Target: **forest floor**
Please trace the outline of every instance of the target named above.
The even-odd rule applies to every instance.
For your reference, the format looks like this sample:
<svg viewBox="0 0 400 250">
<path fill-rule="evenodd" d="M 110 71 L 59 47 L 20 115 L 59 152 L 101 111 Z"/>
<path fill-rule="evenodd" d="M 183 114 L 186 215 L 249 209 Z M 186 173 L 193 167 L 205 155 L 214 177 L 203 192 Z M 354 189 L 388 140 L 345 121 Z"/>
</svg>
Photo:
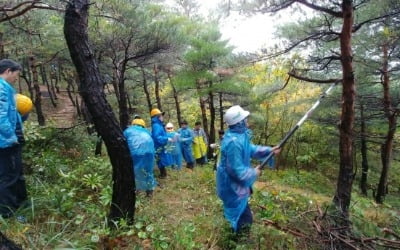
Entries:
<svg viewBox="0 0 400 250">
<path fill-rule="evenodd" d="M 41 85 L 40 87 L 42 95 L 42 106 L 43 112 L 46 116 L 46 120 L 53 124 L 54 127 L 59 128 L 65 128 L 72 127 L 76 119 L 77 113 L 77 109 L 72 102 L 66 90 L 62 90 L 58 93 L 56 93 L 56 98 L 53 99 L 55 105 L 53 105 L 47 88 L 45 85 Z"/>
<path fill-rule="evenodd" d="M 16 212 L 27 217 L 27 223 L 21 223 L 14 218 L 8 219 L 0 219 L 0 231 L 25 249 L 217 249 L 325 249 L 325 244 L 319 238 L 316 228 L 321 221 L 315 219 L 330 206 L 336 183 L 330 178 L 336 170 L 333 165 L 319 165 L 317 169 L 301 170 L 297 169 L 265 170 L 254 186 L 254 192 L 250 200 L 254 221 L 249 238 L 236 241 L 227 222 L 223 216 L 222 203 L 215 193 L 215 172 L 212 168 L 212 162 L 202 167 L 198 166 L 191 170 L 184 168 L 180 171 L 168 169 L 168 178 L 158 179 L 159 185 L 150 199 L 143 193 L 137 193 L 136 200 L 135 221 L 131 226 L 122 220 L 118 222 L 107 221 L 112 192 L 111 178 L 112 172 L 108 156 L 92 157 L 97 136 L 87 137 L 83 136 L 85 127 L 76 127 L 64 134 L 58 130 L 42 132 L 46 139 L 41 139 L 34 127 L 27 126 L 27 143 L 24 153 L 28 191 L 32 207 Z M 384 232 L 391 229 L 395 234 L 400 235 L 400 199 L 397 191 L 391 191 L 383 205 L 376 204 L 371 197 L 365 197 L 359 194 L 358 186 L 354 184 L 350 211 L 353 231 L 358 237 L 381 238 L 386 237 L 388 242 L 397 240 Z M 114 230 L 110 230 L 110 224 L 114 224 Z M 155 169 L 156 177 L 159 170 Z M 377 247 L 371 249 L 386 249 Z"/>
</svg>

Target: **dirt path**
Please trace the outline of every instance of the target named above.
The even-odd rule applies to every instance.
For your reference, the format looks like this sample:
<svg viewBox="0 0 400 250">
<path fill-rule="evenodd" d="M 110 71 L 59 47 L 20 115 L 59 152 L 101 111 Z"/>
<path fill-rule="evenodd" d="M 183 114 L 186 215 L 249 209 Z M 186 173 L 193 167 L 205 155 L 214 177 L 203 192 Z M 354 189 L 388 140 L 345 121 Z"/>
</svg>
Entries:
<svg viewBox="0 0 400 250">
<path fill-rule="evenodd" d="M 72 127 L 76 122 L 77 112 L 77 108 L 73 104 L 71 100 L 68 95 L 68 92 L 65 90 L 61 90 L 60 93 L 57 93 L 57 99 L 54 100 L 58 106 L 54 107 L 48 94 L 48 90 L 45 85 L 40 86 L 42 94 L 42 106 L 45 117 L 48 122 L 52 123 L 55 127 L 60 128 L 65 128 Z"/>
</svg>

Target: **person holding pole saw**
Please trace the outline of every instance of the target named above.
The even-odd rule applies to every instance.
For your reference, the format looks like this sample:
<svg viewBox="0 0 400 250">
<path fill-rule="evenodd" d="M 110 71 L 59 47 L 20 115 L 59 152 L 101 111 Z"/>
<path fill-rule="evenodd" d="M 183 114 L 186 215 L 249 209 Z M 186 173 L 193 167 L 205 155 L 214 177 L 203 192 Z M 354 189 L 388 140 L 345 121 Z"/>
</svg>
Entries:
<svg viewBox="0 0 400 250">
<path fill-rule="evenodd" d="M 224 115 L 224 120 L 229 127 L 225 134 L 221 144 L 220 159 L 217 169 L 216 186 L 217 184 L 217 194 L 223 202 L 224 212 L 224 216 L 229 222 L 235 234 L 248 233 L 253 220 L 252 213 L 249 206 L 248 201 L 251 194 L 251 187 L 261 173 L 260 165 L 255 168 L 251 167 L 251 158 L 262 160 L 271 153 L 277 155 L 280 151 L 280 147 L 273 147 L 254 145 L 251 143 L 250 132 L 247 121 L 250 112 L 245 110 L 237 104 L 229 108 Z M 273 166 L 274 160 L 271 156 L 269 163 Z"/>
</svg>

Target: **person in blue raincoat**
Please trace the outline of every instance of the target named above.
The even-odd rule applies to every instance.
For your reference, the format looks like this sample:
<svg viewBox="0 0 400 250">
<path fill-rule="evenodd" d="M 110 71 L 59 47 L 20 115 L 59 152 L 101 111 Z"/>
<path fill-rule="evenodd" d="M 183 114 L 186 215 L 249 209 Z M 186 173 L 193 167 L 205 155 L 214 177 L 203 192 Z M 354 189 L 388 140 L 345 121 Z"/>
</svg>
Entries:
<svg viewBox="0 0 400 250">
<path fill-rule="evenodd" d="M 192 151 L 193 136 L 193 132 L 188 126 L 188 122 L 184 119 L 181 123 L 181 128 L 177 131 L 180 135 L 180 140 L 179 138 L 183 158 L 186 162 L 186 167 L 190 169 L 194 169 L 194 157 Z"/>
<path fill-rule="evenodd" d="M 217 187 L 217 194 L 223 202 L 224 212 L 224 216 L 229 222 L 232 228 L 235 233 L 240 233 L 249 229 L 253 221 L 252 213 L 249 206 L 248 202 L 251 192 L 251 187 L 261 172 L 261 167 L 251 168 L 251 158 L 263 160 L 272 150 L 276 155 L 280 152 L 280 148 L 254 145 L 251 142 L 250 135 L 250 131 L 247 127 L 247 118 L 250 113 L 244 110 L 239 106 L 235 105 L 228 109 L 224 115 L 224 121 L 228 124 L 229 128 L 224 135 L 221 145 L 220 160 L 217 169 L 216 183 Z M 273 165 L 273 157 L 268 164 Z"/>
<path fill-rule="evenodd" d="M 133 162 L 134 172 L 135 178 L 136 190 L 145 191 L 148 197 L 152 195 L 153 191 L 157 184 L 155 180 L 153 171 L 154 167 L 154 160 L 155 152 L 154 143 L 152 138 L 149 132 L 145 127 L 145 121 L 139 118 L 137 118 L 132 121 L 132 126 L 128 127 L 123 133 L 127 140 L 130 152 Z"/>
<path fill-rule="evenodd" d="M 169 137 L 173 139 L 173 141 L 167 143 L 167 151 L 171 154 L 172 158 L 172 164 L 175 169 L 180 170 L 181 170 L 182 166 L 182 156 L 181 149 L 179 141 L 179 133 L 175 132 L 173 124 L 170 122 L 165 125 L 168 136 Z"/>
<path fill-rule="evenodd" d="M 23 122 L 24 118 L 20 115 L 28 116 L 28 113 L 24 114 L 19 110 L 18 104 L 16 98 L 16 91 L 12 86 L 17 80 L 22 67 L 14 61 L 9 59 L 4 59 L 0 61 L 0 216 L 6 218 L 14 215 L 17 209 L 28 204 L 26 184 L 23 174 L 22 155 L 22 147 L 24 143 L 23 128 Z M 22 216 L 17 216 L 17 220 L 26 221 Z"/>
<path fill-rule="evenodd" d="M 173 141 L 173 139 L 168 137 L 167 133 L 164 126 L 163 120 L 164 120 L 163 113 L 159 109 L 155 108 L 150 111 L 152 127 L 152 136 L 156 152 L 156 159 L 158 167 L 160 171 L 160 178 L 166 178 L 167 174 L 166 167 L 172 166 L 172 158 L 171 154 L 167 152 L 166 147 L 167 143 Z"/>
</svg>

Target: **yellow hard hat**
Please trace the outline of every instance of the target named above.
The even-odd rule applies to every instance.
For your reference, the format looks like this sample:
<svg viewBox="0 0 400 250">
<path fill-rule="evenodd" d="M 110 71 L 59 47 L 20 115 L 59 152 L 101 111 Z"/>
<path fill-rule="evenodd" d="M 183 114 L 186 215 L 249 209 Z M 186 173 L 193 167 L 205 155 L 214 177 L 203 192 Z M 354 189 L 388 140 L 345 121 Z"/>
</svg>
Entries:
<svg viewBox="0 0 400 250">
<path fill-rule="evenodd" d="M 162 114 L 163 116 L 164 112 L 162 112 L 157 108 L 155 108 L 151 110 L 150 115 L 151 117 Z"/>
<path fill-rule="evenodd" d="M 15 98 L 16 100 L 16 107 L 18 111 L 21 115 L 25 115 L 29 113 L 32 110 L 33 106 L 32 100 L 27 96 L 20 94 L 16 94 Z"/>
<path fill-rule="evenodd" d="M 145 121 L 142 119 L 135 119 L 132 121 L 132 125 L 139 125 L 143 127 L 145 127 Z"/>
</svg>

